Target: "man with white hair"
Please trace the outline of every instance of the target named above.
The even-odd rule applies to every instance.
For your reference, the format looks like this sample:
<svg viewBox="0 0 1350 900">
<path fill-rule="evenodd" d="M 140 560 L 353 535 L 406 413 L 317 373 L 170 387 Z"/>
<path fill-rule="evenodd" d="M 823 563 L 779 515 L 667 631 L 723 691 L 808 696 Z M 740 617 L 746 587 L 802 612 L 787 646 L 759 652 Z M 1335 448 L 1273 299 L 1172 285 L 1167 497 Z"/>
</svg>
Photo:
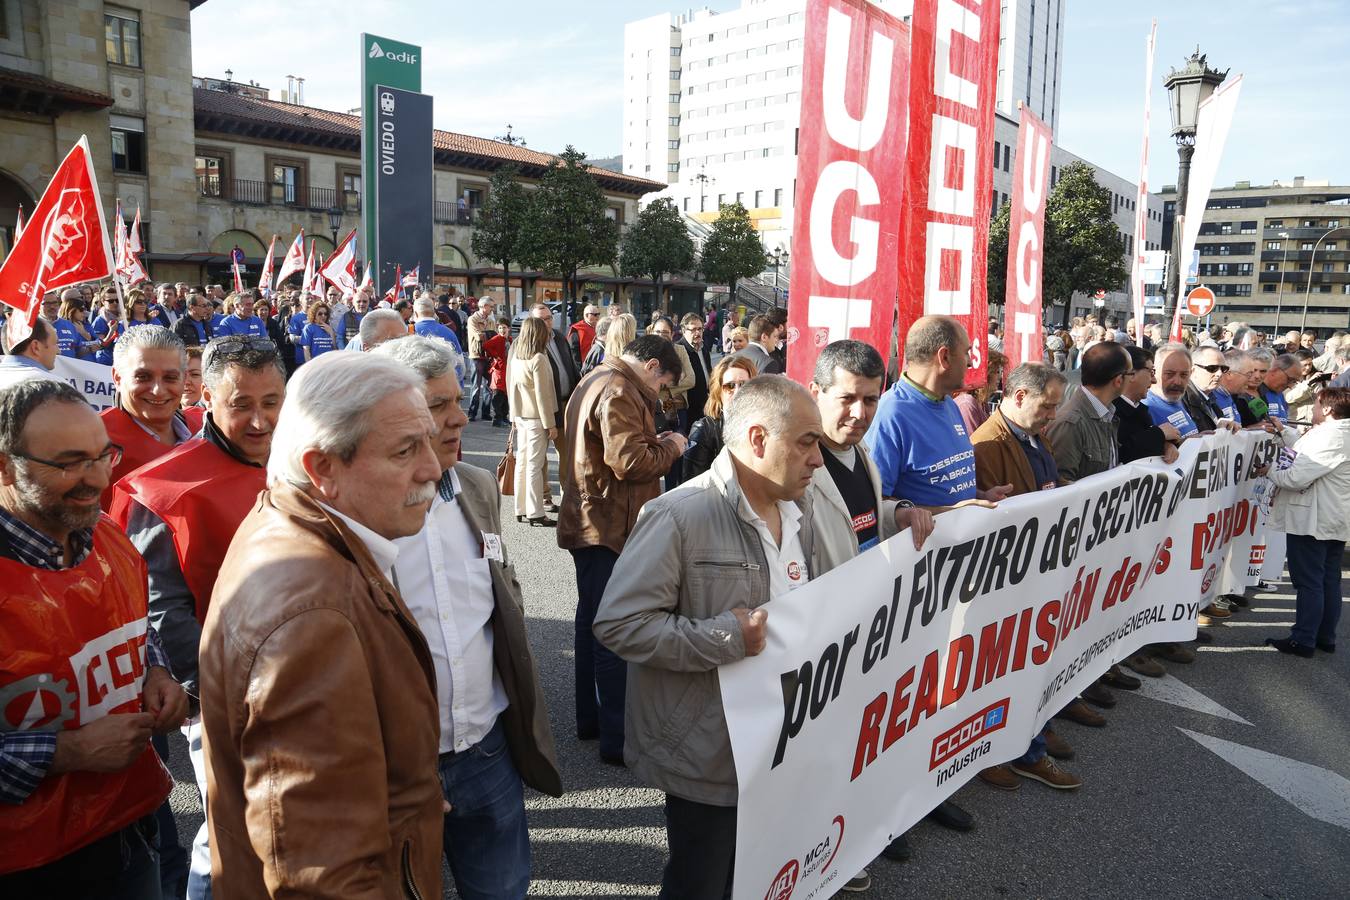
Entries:
<svg viewBox="0 0 1350 900">
<path fill-rule="evenodd" d="M 104 410 L 100 414 L 110 439 L 122 448 L 122 458 L 111 472 L 108 488 L 104 491 L 101 504 L 105 511 L 110 508 L 113 485 L 125 475 L 160 457 L 191 437 L 191 430 L 179 409 L 187 366 L 186 348 L 180 338 L 167 328 L 157 325 L 145 325 L 129 329 L 118 339 L 113 351 L 112 374 L 117 393 L 117 405 Z"/>
<path fill-rule="evenodd" d="M 1182 344 L 1166 344 L 1156 350 L 1154 360 L 1156 381 L 1143 401 L 1155 425 L 1171 424 L 1183 439 L 1198 432 L 1198 427 L 1183 403 L 1186 389 L 1190 382 L 1192 370 L 1191 353 Z"/>
<path fill-rule="evenodd" d="M 483 344 L 491 335 L 494 329 L 495 300 L 487 295 L 477 300 L 477 310 L 467 318 L 467 354 L 470 361 L 467 385 L 468 397 L 468 421 L 475 421 L 481 412 L 483 419 L 490 415 L 491 392 L 488 377 L 489 359 L 484 355 Z"/>
<path fill-rule="evenodd" d="M 725 448 L 707 472 L 645 504 L 615 566 L 592 628 L 600 642 L 629 663 L 625 759 L 642 781 L 664 792 L 669 855 L 662 879 L 662 897 L 719 898 L 730 890 L 735 853 L 738 785 L 719 689 L 718 668 L 764 651 L 768 625 L 763 605 L 823 575 L 826 569 L 814 533 L 811 486 L 814 471 L 823 464 L 820 440 L 824 435 L 819 411 L 807 390 L 784 377 L 760 376 L 742 384 L 724 415 Z M 689 565 L 691 559 L 712 560 L 717 576 L 710 578 Z M 673 722 L 680 722 L 678 737 L 671 736 Z"/>
<path fill-rule="evenodd" d="M 383 343 L 407 336 L 406 327 L 401 316 L 392 309 L 379 308 L 370 311 L 362 318 L 357 336 L 349 341 L 345 349 L 358 352 L 374 350 Z"/>
<path fill-rule="evenodd" d="M 421 531 L 442 471 L 433 447 L 438 432 L 423 395 L 424 379 L 394 359 L 331 352 L 302 367 L 290 382 L 267 462 L 269 486 L 240 526 L 222 563 L 202 633 L 199 668 L 208 781 L 213 893 L 227 897 L 310 896 L 440 896 L 443 801 L 436 770 L 439 738 L 435 668 L 428 644 L 397 586 L 398 540 Z"/>
<path fill-rule="evenodd" d="M 1339 330 L 1333 332 L 1325 341 L 1323 351 L 1314 361 L 1314 367 L 1317 371 L 1330 373 L 1334 375 L 1339 372 L 1340 366 L 1336 358 L 1336 351 L 1347 342 L 1347 335 L 1345 331 Z"/>
<path fill-rule="evenodd" d="M 552 735 L 527 637 L 522 596 L 500 536 L 500 494 L 494 475 L 475 466 L 457 466 L 462 431 L 466 421 L 457 374 L 458 355 L 443 341 L 415 335 L 383 345 L 376 354 L 398 360 L 424 379 L 423 392 L 438 432 L 432 443 L 442 473 L 426 524 L 420 533 L 394 541 L 400 551 L 395 573 L 399 588 L 428 642 L 435 672 L 440 725 L 439 774 L 447 805 L 443 849 L 461 898 L 524 898 L 530 881 L 530 855 L 522 782 L 554 797 L 562 794 Z"/>
<path fill-rule="evenodd" d="M 424 292 L 414 302 L 414 333 L 426 337 L 434 337 L 446 341 L 453 347 L 457 359 L 463 353 L 459 340 L 451 329 L 440 323 L 436 313 L 434 297 Z M 463 366 L 456 365 L 457 373 Z"/>
</svg>

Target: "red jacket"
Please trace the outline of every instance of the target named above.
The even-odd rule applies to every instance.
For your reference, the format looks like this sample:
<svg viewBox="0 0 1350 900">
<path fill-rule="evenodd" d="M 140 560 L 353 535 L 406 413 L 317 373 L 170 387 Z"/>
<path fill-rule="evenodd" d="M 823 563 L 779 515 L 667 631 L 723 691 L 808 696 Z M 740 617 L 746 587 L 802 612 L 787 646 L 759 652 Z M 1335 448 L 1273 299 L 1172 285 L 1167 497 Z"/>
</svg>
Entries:
<svg viewBox="0 0 1350 900">
<path fill-rule="evenodd" d="M 0 710 L 0 727 L 7 731 L 77 729 L 107 715 L 141 711 L 141 695 L 146 667 L 147 599 L 145 563 L 127 538 L 105 517 L 94 528 L 93 548 L 81 564 L 59 571 L 32 568 L 14 560 L 0 558 L 0 583 L 5 587 L 0 606 L 0 694 L 10 698 Z M 0 873 L 30 869 L 61 858 L 123 828 L 159 807 L 173 784 L 148 740 L 143 751 L 129 767 L 114 773 L 73 772 L 45 777 L 34 792 L 18 805 L 0 803 Z"/>
<path fill-rule="evenodd" d="M 503 391 L 507 389 L 506 378 L 507 359 L 511 343 L 510 339 L 499 334 L 495 334 L 483 342 L 483 356 L 489 360 L 489 388 L 494 391 Z"/>
<path fill-rule="evenodd" d="M 569 330 L 569 342 L 573 332 L 575 333 L 580 352 L 580 359 L 584 360 L 588 353 L 595 338 L 595 328 L 585 321 L 579 321 L 572 324 Z"/>
<path fill-rule="evenodd" d="M 105 512 L 110 509 L 113 495 L 113 486 L 125 475 L 172 451 L 175 446 L 162 443 L 146 431 L 127 413 L 117 405 L 99 412 L 111 442 L 123 447 L 122 461 L 110 473 L 109 485 L 103 492 L 100 503 Z"/>
</svg>

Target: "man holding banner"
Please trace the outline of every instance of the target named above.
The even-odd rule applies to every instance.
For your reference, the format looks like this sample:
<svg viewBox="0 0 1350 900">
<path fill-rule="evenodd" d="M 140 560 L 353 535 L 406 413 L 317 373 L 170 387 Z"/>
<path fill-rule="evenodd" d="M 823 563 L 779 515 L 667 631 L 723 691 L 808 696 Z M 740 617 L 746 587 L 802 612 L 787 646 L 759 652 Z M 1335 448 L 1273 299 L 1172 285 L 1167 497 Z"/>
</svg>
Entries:
<svg viewBox="0 0 1350 900">
<path fill-rule="evenodd" d="M 645 505 L 615 566 L 594 622 L 595 637 L 629 663 L 625 729 L 625 760 L 641 779 L 664 792 L 669 854 L 660 896 L 690 900 L 720 900 L 730 889 L 735 852 L 738 785 L 721 697 L 717 668 L 763 651 L 767 637 L 766 612 L 757 608 L 802 586 L 824 572 L 808 491 L 815 470 L 822 465 L 820 416 L 807 390 L 785 378 L 762 376 L 744 383 L 725 412 L 725 448 L 709 471 Z"/>
</svg>

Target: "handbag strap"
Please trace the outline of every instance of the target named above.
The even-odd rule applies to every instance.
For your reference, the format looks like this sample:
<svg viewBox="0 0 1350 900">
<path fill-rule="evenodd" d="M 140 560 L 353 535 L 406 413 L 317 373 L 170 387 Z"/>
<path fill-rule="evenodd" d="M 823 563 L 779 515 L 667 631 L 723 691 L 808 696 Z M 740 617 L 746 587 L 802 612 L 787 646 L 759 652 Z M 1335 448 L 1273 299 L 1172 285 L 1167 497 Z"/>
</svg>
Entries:
<svg viewBox="0 0 1350 900">
<path fill-rule="evenodd" d="M 508 439 L 505 451 L 506 455 L 511 455 L 513 454 L 515 427 L 513 422 L 508 433 Z"/>
</svg>

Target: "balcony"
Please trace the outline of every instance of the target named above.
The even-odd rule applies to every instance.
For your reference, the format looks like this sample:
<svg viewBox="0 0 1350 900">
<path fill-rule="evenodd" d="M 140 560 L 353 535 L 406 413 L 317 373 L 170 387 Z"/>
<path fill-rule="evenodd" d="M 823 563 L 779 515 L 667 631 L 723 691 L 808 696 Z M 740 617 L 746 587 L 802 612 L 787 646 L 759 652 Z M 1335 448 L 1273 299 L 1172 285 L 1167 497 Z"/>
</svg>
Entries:
<svg viewBox="0 0 1350 900">
<path fill-rule="evenodd" d="M 466 226 L 478 221 L 481 211 L 481 207 L 476 205 L 459 207 L 456 202 L 446 201 L 434 201 L 433 212 L 433 221 L 439 224 L 445 224 Z"/>
<path fill-rule="evenodd" d="M 238 204 L 264 206 L 284 206 L 321 213 L 339 204 L 345 212 L 358 213 L 361 207 L 359 191 L 341 191 L 331 188 L 307 187 L 245 179 L 222 179 L 212 176 L 198 176 L 199 196 Z"/>
</svg>

